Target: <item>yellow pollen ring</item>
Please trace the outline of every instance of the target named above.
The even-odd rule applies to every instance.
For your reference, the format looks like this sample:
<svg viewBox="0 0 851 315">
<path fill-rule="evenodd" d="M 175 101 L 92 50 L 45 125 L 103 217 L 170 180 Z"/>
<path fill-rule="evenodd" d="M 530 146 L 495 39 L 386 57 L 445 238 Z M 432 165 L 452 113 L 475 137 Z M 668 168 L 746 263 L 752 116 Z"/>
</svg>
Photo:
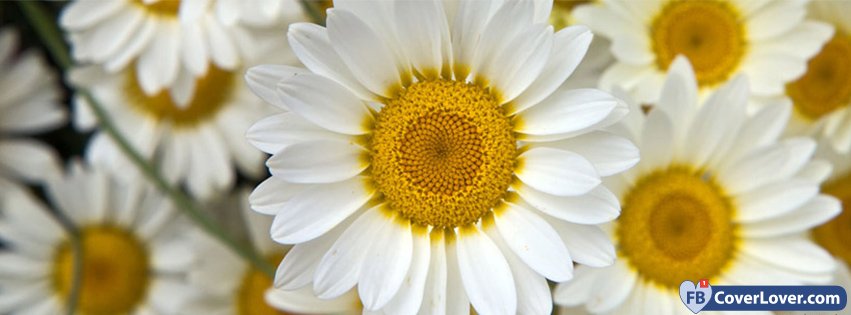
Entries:
<svg viewBox="0 0 851 315">
<path fill-rule="evenodd" d="M 652 48 L 655 56 L 657 67 L 661 70 L 667 70 L 674 58 L 680 54 L 686 55 L 693 66 L 698 83 L 701 87 L 714 85 L 727 81 L 736 70 L 744 56 L 747 44 L 741 16 L 729 3 L 718 1 L 669 1 L 652 22 L 651 33 Z"/>
<path fill-rule="evenodd" d="M 851 37 L 846 33 L 837 31 L 833 38 L 825 45 L 819 53 L 808 62 L 807 72 L 800 78 L 786 85 L 786 93 L 792 100 L 798 113 L 811 120 L 816 120 L 841 108 L 848 107 L 851 102 Z"/>
<path fill-rule="evenodd" d="M 512 178 L 516 147 L 511 124 L 492 94 L 478 85 L 448 80 L 431 80 L 414 83 L 393 99 L 377 114 L 371 145 L 371 172 L 377 188 L 390 207 L 418 225 L 449 228 L 475 223 L 496 205 L 505 193 Z"/>
<path fill-rule="evenodd" d="M 120 228 L 108 226 L 92 226 L 81 230 L 83 252 L 82 265 L 82 276 L 79 289 L 78 312 L 85 314 L 116 314 L 129 313 L 139 306 L 146 296 L 149 282 L 149 258 L 146 248 L 134 235 Z M 69 243 L 65 242 L 58 247 L 54 257 L 53 280 L 54 287 L 59 296 L 66 299 L 70 293 L 74 274 L 74 255 Z"/>
<path fill-rule="evenodd" d="M 230 100 L 237 83 L 234 73 L 210 65 L 206 75 L 197 79 L 194 92 L 188 104 L 182 107 L 174 103 L 168 91 L 164 89 L 155 95 L 150 96 L 145 94 L 137 80 L 135 66 L 131 66 L 126 79 L 124 89 L 125 97 L 133 108 L 160 121 L 169 121 L 176 127 L 190 127 L 213 118 Z"/>
<path fill-rule="evenodd" d="M 847 265 L 851 266 L 851 227 L 851 196 L 851 171 L 842 177 L 826 184 L 823 188 L 824 192 L 840 199 L 843 208 L 841 213 L 837 217 L 818 227 L 813 230 L 813 237 L 815 241 L 835 256 L 843 260 Z"/>
<path fill-rule="evenodd" d="M 736 249 L 736 225 L 732 223 L 733 207 L 720 188 L 710 179 L 703 179 L 698 172 L 686 167 L 673 167 L 657 171 L 643 176 L 625 196 L 621 215 L 616 223 L 615 232 L 619 254 L 644 279 L 665 288 L 676 289 L 683 280 L 711 279 L 719 275 L 732 260 Z"/>
</svg>

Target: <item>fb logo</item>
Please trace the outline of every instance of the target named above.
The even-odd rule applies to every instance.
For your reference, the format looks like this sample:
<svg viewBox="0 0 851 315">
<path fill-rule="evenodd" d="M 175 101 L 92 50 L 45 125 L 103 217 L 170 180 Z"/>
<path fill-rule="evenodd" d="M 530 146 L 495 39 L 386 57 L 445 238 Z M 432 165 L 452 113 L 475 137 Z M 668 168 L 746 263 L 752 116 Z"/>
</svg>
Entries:
<svg viewBox="0 0 851 315">
<path fill-rule="evenodd" d="M 709 301 L 712 291 L 711 287 L 706 279 L 699 280 L 697 287 L 692 281 L 683 281 L 680 286 L 680 296 L 682 301 L 690 311 L 696 314 L 702 310 Z"/>
</svg>

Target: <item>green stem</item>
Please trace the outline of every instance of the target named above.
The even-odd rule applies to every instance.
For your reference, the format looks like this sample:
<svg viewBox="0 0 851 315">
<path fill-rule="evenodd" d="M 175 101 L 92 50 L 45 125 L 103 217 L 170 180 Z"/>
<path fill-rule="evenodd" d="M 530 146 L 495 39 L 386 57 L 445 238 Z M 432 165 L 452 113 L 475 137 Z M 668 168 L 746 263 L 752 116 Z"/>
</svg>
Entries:
<svg viewBox="0 0 851 315">
<path fill-rule="evenodd" d="M 159 173 L 129 142 L 121 133 L 109 117 L 109 115 L 95 97 L 86 89 L 75 87 L 77 93 L 84 97 L 97 118 L 101 127 L 114 141 L 120 149 L 145 176 L 151 182 L 162 192 L 167 195 L 178 208 L 206 232 L 224 244 L 259 270 L 274 278 L 274 268 L 251 247 L 238 241 L 207 215 L 201 211 L 191 199 L 179 189 L 169 183 Z M 50 53 L 63 70 L 68 71 L 72 65 L 70 57 L 61 35 L 53 21 L 35 1 L 20 1 L 18 3 L 47 47 Z"/>
</svg>

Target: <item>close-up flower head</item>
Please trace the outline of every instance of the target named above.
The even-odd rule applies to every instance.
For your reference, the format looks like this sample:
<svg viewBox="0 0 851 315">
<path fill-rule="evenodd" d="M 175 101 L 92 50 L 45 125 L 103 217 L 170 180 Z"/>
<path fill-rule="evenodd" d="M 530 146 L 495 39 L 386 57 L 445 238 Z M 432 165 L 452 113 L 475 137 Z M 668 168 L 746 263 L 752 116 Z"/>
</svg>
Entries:
<svg viewBox="0 0 851 315">
<path fill-rule="evenodd" d="M 851 0 L 6 0 L 0 8 L 0 315 L 196 315 L 367 314 L 371 315 L 732 314 L 850 314 L 851 275 Z"/>
</svg>

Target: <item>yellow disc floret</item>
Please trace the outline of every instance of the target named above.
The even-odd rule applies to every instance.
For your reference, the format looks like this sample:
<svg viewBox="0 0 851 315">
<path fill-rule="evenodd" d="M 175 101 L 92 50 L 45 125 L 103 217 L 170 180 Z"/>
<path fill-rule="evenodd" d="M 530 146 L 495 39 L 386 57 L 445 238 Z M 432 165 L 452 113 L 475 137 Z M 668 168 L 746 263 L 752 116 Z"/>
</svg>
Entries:
<svg viewBox="0 0 851 315">
<path fill-rule="evenodd" d="M 82 276 L 79 289 L 78 312 L 82 314 L 97 315 L 126 314 L 135 309 L 145 298 L 148 286 L 149 268 L 149 258 L 146 248 L 134 235 L 125 230 L 109 226 L 94 226 L 85 228 L 81 231 L 82 251 Z M 70 294 L 74 275 L 74 254 L 69 242 L 64 242 L 57 250 L 54 262 L 54 286 L 58 294 L 64 299 Z"/>
<path fill-rule="evenodd" d="M 126 82 L 125 93 L 129 103 L 136 109 L 161 121 L 169 121 L 176 127 L 193 126 L 198 123 L 210 119 L 221 110 L 230 99 L 236 83 L 234 73 L 220 69 L 211 65 L 206 75 L 197 79 L 194 93 L 187 105 L 181 107 L 173 101 L 167 90 L 163 90 L 152 96 L 146 95 L 140 86 L 136 78 L 135 67 L 131 67 Z"/>
<path fill-rule="evenodd" d="M 714 181 L 687 167 L 672 167 L 647 174 L 642 177 L 624 198 L 622 213 L 616 224 L 616 236 L 619 254 L 643 279 L 669 289 L 677 288 L 683 280 L 711 279 L 720 274 L 731 260 L 735 252 L 736 228 L 732 222 L 733 214 L 731 203 Z"/>
<path fill-rule="evenodd" d="M 847 264 L 851 267 L 851 173 L 847 173 L 841 178 L 830 182 L 823 187 L 823 191 L 828 194 L 834 196 L 840 200 L 843 208 L 841 213 L 836 217 L 813 231 L 814 240 L 835 256 L 843 260 Z"/>
<path fill-rule="evenodd" d="M 389 102 L 378 114 L 371 144 L 372 156 L 372 174 L 377 187 L 392 209 L 399 211 L 403 217 L 423 226 L 456 227 L 474 223 L 491 210 L 505 194 L 512 177 L 516 155 L 516 145 L 510 121 L 489 91 L 474 84 L 445 80 L 433 80 L 414 83 Z"/>
<path fill-rule="evenodd" d="M 682 54 L 688 58 L 694 69 L 699 86 L 710 86 L 727 81 L 735 71 L 743 58 L 746 47 L 745 33 L 741 21 L 741 16 L 729 3 L 718 1 L 669 1 L 652 22 L 651 37 L 653 50 L 658 68 L 665 71 L 677 55 Z"/>
<path fill-rule="evenodd" d="M 848 106 L 851 101 L 851 36 L 842 32 L 837 32 L 834 36 L 822 49 L 818 54 L 809 61 L 807 71 L 802 77 L 786 86 L 786 93 L 793 101 L 797 112 L 809 119 L 815 120 L 836 110 Z"/>
<path fill-rule="evenodd" d="M 138 5 L 144 8 L 152 14 L 169 17 L 175 17 L 178 15 L 181 1 L 179 0 L 162 0 L 151 3 L 146 3 L 141 0 L 133 0 L 134 4 Z"/>
<path fill-rule="evenodd" d="M 287 313 L 273 308 L 266 303 L 265 298 L 266 291 L 272 287 L 273 280 L 270 276 L 255 268 L 248 268 L 243 278 L 240 286 L 237 292 L 236 303 L 237 310 L 236 314 L 241 315 L 284 315 L 289 313 Z M 273 264 L 276 264 L 283 260 L 283 255 L 278 254 L 269 256 L 267 261 Z"/>
</svg>

